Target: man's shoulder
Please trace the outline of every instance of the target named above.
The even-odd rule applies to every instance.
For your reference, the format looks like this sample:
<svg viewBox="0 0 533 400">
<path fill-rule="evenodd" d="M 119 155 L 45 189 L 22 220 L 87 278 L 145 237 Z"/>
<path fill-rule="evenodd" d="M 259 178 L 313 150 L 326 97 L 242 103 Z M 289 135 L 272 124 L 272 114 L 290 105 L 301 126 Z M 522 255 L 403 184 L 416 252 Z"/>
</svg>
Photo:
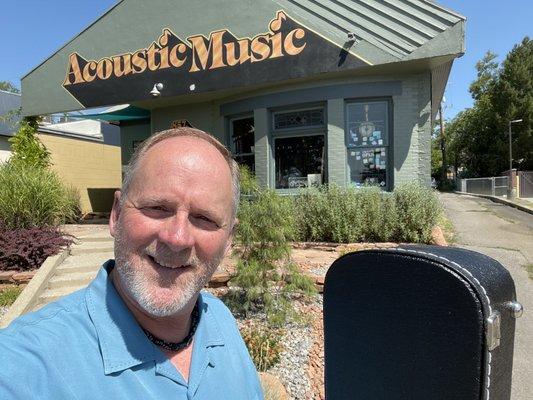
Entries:
<svg viewBox="0 0 533 400">
<path fill-rule="evenodd" d="M 63 340 L 83 318 L 83 315 L 87 314 L 85 303 L 85 288 L 44 306 L 36 311 L 25 314 L 12 321 L 10 325 L 4 329 L 0 330 L 0 348 L 3 347 L 4 341 L 10 341 L 12 345 L 17 342 L 31 345 L 48 340 Z"/>
<path fill-rule="evenodd" d="M 202 302 L 206 305 L 209 312 L 218 317 L 228 319 L 234 322 L 234 318 L 231 312 L 228 308 L 224 303 L 224 302 L 212 294 L 203 290 L 201 293 L 202 298 Z"/>
</svg>

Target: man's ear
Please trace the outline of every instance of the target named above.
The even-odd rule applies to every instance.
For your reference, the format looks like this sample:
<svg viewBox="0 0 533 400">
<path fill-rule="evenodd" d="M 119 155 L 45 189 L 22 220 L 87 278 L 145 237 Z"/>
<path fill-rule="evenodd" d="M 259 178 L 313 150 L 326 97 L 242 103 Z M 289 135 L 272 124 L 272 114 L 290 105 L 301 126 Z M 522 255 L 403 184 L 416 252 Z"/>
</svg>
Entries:
<svg viewBox="0 0 533 400">
<path fill-rule="evenodd" d="M 110 232 L 111 236 L 115 237 L 119 217 L 121 209 L 120 208 L 121 191 L 120 190 L 116 190 L 114 194 L 114 200 L 111 212 L 110 214 L 109 227 Z"/>
</svg>

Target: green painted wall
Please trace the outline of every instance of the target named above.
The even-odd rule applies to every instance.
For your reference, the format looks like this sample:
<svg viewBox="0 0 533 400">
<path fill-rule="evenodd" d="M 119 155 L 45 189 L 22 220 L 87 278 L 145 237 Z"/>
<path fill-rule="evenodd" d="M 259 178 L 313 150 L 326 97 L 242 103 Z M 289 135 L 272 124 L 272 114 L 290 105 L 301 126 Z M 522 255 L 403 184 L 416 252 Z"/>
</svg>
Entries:
<svg viewBox="0 0 533 400">
<path fill-rule="evenodd" d="M 200 103 L 196 104 L 184 105 L 154 109 L 152 112 L 152 132 L 157 132 L 171 128 L 172 121 L 185 119 L 190 122 L 192 126 L 210 133 L 224 143 L 226 142 L 223 128 L 221 131 L 218 121 L 220 117 L 218 112 L 219 106 L 212 103 Z"/>
<path fill-rule="evenodd" d="M 123 166 L 128 164 L 130 160 L 131 156 L 133 152 L 133 141 L 142 141 L 149 137 L 151 133 L 151 127 L 150 122 L 144 122 L 142 123 L 127 123 L 121 125 L 121 163 Z"/>
<path fill-rule="evenodd" d="M 347 169 L 346 165 L 347 161 L 345 139 L 345 102 L 343 98 L 328 100 L 327 105 L 327 143 L 328 177 L 329 183 L 334 183 L 341 186 L 345 185 L 347 181 Z"/>
<path fill-rule="evenodd" d="M 395 185 L 412 180 L 420 180 L 429 186 L 430 180 L 430 161 L 431 153 L 430 149 L 431 127 L 431 100 L 430 85 L 431 81 L 430 72 L 406 77 L 403 81 L 401 95 L 393 96 L 394 114 L 393 118 L 394 140 L 394 179 Z"/>
<path fill-rule="evenodd" d="M 229 98 L 225 101 L 193 104 L 156 109 L 152 111 L 152 132 L 168 129 L 175 119 L 187 119 L 193 126 L 209 132 L 227 144 L 228 126 L 227 119 L 236 114 L 221 115 L 222 111 L 228 112 L 233 111 L 253 113 L 255 121 L 255 152 L 256 174 L 262 185 L 268 185 L 272 174 L 272 139 L 270 134 L 271 118 L 269 108 L 261 105 L 273 101 L 278 108 L 286 98 L 288 105 L 294 106 L 296 100 L 303 104 L 317 100 L 316 93 L 342 92 L 335 85 L 354 88 L 353 92 L 343 93 L 343 98 L 331 98 L 326 100 L 328 173 L 329 182 L 343 185 L 347 183 L 346 149 L 344 136 L 345 122 L 345 101 L 371 97 L 391 99 L 392 113 L 392 137 L 389 154 L 394 158 L 390 164 L 391 181 L 394 185 L 416 179 L 430 185 L 431 84 L 431 76 L 429 71 L 420 74 L 330 80 L 299 84 L 287 85 L 281 91 L 258 91 L 246 98 L 242 96 Z"/>
</svg>

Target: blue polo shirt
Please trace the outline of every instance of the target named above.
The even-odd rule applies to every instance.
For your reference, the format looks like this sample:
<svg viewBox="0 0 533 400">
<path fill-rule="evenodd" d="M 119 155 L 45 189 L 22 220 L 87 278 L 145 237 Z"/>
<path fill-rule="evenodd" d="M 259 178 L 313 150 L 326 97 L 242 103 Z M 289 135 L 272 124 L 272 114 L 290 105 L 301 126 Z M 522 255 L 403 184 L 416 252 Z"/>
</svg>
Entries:
<svg viewBox="0 0 533 400">
<path fill-rule="evenodd" d="M 88 287 L 32 313 L 20 317 L 0 332 L 0 399 L 167 399 L 227 399 L 236 400 L 263 399 L 257 373 L 231 314 L 221 301 L 206 293 L 199 295 L 200 320 L 194 339 L 189 379 L 188 383 L 160 349 L 149 341 L 118 294 L 108 275 L 115 264 L 111 259 L 102 268 L 96 278 Z"/>
</svg>

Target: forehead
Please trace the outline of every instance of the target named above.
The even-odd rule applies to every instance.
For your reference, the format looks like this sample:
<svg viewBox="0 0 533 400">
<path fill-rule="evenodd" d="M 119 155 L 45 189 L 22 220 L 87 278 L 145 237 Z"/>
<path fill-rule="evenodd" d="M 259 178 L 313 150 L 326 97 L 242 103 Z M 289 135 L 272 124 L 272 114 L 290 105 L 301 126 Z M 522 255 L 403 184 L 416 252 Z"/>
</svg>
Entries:
<svg viewBox="0 0 533 400">
<path fill-rule="evenodd" d="M 204 140 L 195 137 L 182 136 L 169 138 L 157 143 L 152 147 L 140 158 L 132 180 L 131 191 L 138 194 L 157 191 L 159 195 L 187 190 L 191 194 L 205 195 L 209 194 L 219 200 L 227 196 L 232 197 L 232 187 L 230 167 L 220 152 L 211 144 Z"/>
</svg>

